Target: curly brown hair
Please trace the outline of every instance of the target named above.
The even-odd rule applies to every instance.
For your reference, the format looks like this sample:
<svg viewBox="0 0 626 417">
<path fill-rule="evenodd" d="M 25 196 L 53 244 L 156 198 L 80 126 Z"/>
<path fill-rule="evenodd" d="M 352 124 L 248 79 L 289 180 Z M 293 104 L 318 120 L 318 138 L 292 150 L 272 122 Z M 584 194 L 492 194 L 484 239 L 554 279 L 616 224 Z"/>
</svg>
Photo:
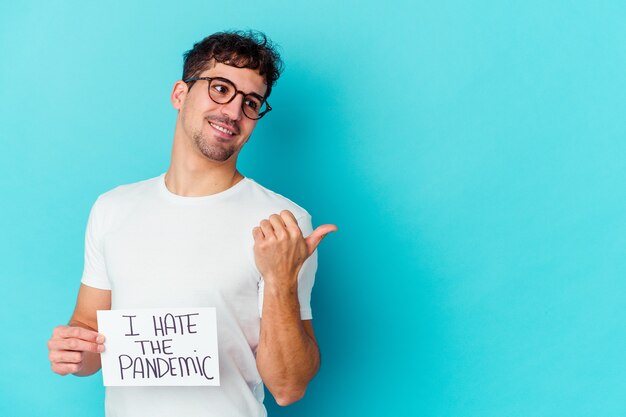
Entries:
<svg viewBox="0 0 626 417">
<path fill-rule="evenodd" d="M 196 76 L 210 68 L 217 62 L 236 67 L 257 70 L 265 79 L 267 87 L 265 98 L 269 97 L 273 86 L 282 72 L 283 64 L 276 47 L 264 33 L 257 31 L 251 30 L 247 31 L 226 31 L 213 34 L 194 44 L 193 48 L 184 53 L 183 81 Z M 193 80 L 188 85 L 193 85 Z"/>
</svg>

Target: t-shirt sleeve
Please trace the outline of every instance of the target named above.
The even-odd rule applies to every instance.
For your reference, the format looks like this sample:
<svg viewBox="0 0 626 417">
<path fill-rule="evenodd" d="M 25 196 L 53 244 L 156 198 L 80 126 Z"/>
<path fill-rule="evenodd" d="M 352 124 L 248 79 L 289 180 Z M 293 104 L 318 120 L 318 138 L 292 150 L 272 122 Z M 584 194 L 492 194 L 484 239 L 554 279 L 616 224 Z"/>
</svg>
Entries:
<svg viewBox="0 0 626 417">
<path fill-rule="evenodd" d="M 100 199 L 98 199 L 91 210 L 86 230 L 85 237 L 84 269 L 81 282 L 88 286 L 100 289 L 110 290 L 111 286 L 106 269 L 103 252 L 103 212 Z"/>
<path fill-rule="evenodd" d="M 314 283 L 317 266 L 317 249 L 304 263 L 300 270 L 298 278 L 298 296 L 300 308 L 300 312 L 301 320 L 308 320 L 312 319 L 311 299 L 311 294 Z M 298 223 L 302 232 L 305 238 L 312 233 L 312 229 L 311 216 L 307 214 L 298 218 Z M 259 314 L 262 315 L 264 287 L 262 279 L 259 284 Z"/>
<path fill-rule="evenodd" d="M 308 320 L 312 319 L 311 299 L 311 295 L 317 269 L 317 250 L 315 250 L 311 256 L 304 263 L 299 273 L 298 282 L 298 295 L 300 307 L 301 320 Z M 298 223 L 302 231 L 304 237 L 309 236 L 313 231 L 312 227 L 311 216 L 307 214 L 299 219 L 298 218 Z"/>
</svg>

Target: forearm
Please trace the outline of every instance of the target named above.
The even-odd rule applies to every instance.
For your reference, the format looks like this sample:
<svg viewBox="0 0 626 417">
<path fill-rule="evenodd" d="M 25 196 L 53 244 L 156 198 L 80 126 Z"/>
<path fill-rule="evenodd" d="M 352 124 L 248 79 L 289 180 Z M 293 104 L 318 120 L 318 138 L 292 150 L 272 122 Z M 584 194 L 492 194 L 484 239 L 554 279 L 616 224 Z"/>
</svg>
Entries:
<svg viewBox="0 0 626 417">
<path fill-rule="evenodd" d="M 304 394 L 307 385 L 319 369 L 319 352 L 316 342 L 307 332 L 300 317 L 300 308 L 297 295 L 297 283 L 287 288 L 272 285 L 270 280 L 266 280 L 265 286 L 259 346 L 257 350 L 257 367 L 265 384 L 280 405 L 287 405 L 300 399 Z"/>
</svg>

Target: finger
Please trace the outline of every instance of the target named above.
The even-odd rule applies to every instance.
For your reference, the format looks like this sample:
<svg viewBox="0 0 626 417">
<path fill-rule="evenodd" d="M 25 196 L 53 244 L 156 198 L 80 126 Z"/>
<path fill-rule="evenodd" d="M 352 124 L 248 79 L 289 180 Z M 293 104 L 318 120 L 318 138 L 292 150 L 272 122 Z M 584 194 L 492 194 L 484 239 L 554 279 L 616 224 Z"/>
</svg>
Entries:
<svg viewBox="0 0 626 417">
<path fill-rule="evenodd" d="M 274 214 L 269 217 L 269 220 L 273 228 L 275 236 L 280 239 L 288 236 L 288 233 L 284 222 L 281 216 Z"/>
<path fill-rule="evenodd" d="M 77 364 L 57 363 L 52 363 L 51 365 L 52 371 L 60 375 L 64 376 L 70 374 L 76 373 L 77 372 L 81 369 L 82 365 L 83 364 Z"/>
<path fill-rule="evenodd" d="M 264 237 L 264 235 L 261 228 L 259 227 L 254 227 L 252 230 L 253 237 L 255 241 L 259 241 L 263 239 Z"/>
<path fill-rule="evenodd" d="M 66 351 L 51 351 L 49 355 L 49 361 L 57 363 L 81 363 L 83 359 L 83 355 L 82 352 Z"/>
<path fill-rule="evenodd" d="M 276 237 L 274 233 L 274 231 L 272 225 L 269 220 L 265 220 L 261 221 L 260 226 L 264 235 L 266 239 L 270 238 L 274 238 Z"/>
<path fill-rule="evenodd" d="M 338 230 L 336 225 L 331 224 L 326 224 L 320 226 L 313 231 L 305 240 L 308 249 L 309 257 L 313 253 L 323 238 L 329 233 L 334 232 Z"/>
<path fill-rule="evenodd" d="M 88 342 L 84 340 L 73 338 L 65 338 L 63 339 L 51 339 L 48 344 L 49 350 L 66 351 L 75 351 L 82 352 L 86 351 L 90 352 L 99 353 L 104 351 L 104 345 L 102 344 L 92 342 Z"/>
<path fill-rule="evenodd" d="M 53 332 L 53 337 L 82 339 L 82 340 L 99 343 L 103 343 L 105 339 L 104 336 L 95 331 L 76 326 L 57 326 Z"/>
<path fill-rule="evenodd" d="M 302 235 L 301 230 L 295 217 L 291 212 L 287 210 L 283 210 L 280 215 L 286 227 L 290 234 L 297 237 Z"/>
<path fill-rule="evenodd" d="M 296 223 L 297 225 L 297 220 L 291 211 L 287 210 L 284 210 L 280 212 L 281 219 L 282 218 L 285 222 L 286 223 Z"/>
</svg>

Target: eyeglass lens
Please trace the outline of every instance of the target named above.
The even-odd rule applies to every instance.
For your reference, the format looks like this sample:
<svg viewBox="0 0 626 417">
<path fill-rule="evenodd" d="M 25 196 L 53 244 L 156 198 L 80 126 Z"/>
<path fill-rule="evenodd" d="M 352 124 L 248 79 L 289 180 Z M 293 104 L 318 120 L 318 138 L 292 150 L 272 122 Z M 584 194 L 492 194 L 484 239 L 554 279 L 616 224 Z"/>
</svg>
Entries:
<svg viewBox="0 0 626 417">
<path fill-rule="evenodd" d="M 237 93 L 236 87 L 228 80 L 217 78 L 213 78 L 209 84 L 209 95 L 212 100 L 219 104 L 225 104 L 231 101 Z M 267 107 L 266 102 L 255 95 L 251 94 L 246 94 L 242 104 L 243 111 L 246 116 L 253 119 L 259 118 L 259 114 L 264 113 Z"/>
</svg>

